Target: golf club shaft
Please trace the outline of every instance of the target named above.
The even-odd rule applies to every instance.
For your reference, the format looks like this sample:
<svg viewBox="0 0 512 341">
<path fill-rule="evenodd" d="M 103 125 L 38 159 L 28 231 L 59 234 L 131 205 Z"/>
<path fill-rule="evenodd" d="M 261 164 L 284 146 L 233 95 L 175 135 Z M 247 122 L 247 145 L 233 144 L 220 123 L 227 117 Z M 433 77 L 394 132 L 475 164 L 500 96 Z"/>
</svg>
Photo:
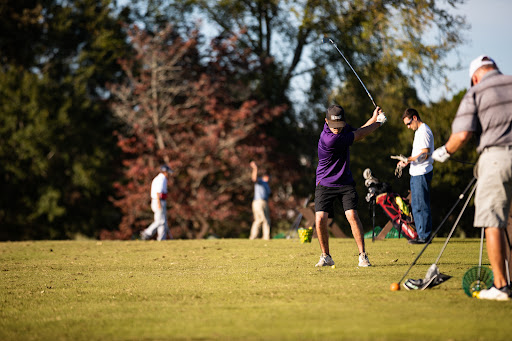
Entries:
<svg viewBox="0 0 512 341">
<path fill-rule="evenodd" d="M 481 239 L 480 246 L 479 263 L 478 270 L 477 281 L 478 285 L 479 285 L 481 277 L 482 256 L 483 252 L 483 246 L 484 232 L 485 228 L 482 228 L 481 231 Z"/>
<path fill-rule="evenodd" d="M 398 283 L 399 284 L 400 284 L 421 256 L 432 240 L 446 221 L 465 194 L 471 186 L 476 180 L 477 179 L 473 177 L 471 181 L 467 186 L 463 192 L 463 193 L 459 195 L 459 197 L 448 213 L 444 218 L 443 220 L 432 234 L 428 240 L 423 248 L 418 255 L 414 260 L 403 276 Z"/>
<path fill-rule="evenodd" d="M 511 245 L 509 236 L 507 228 L 504 229 L 505 234 L 509 249 L 508 256 L 507 254 L 505 255 L 506 257 L 505 263 L 506 267 L 507 283 L 510 287 L 510 275 L 509 262 L 509 258 L 512 251 L 512 247 Z"/>
<path fill-rule="evenodd" d="M 323 42 L 330 42 L 336 49 L 343 58 L 347 64 L 356 76 L 359 81 L 361 84 L 375 107 L 377 107 L 370 93 L 360 78 L 347 59 L 343 54 L 341 51 L 333 41 L 329 38 L 323 38 Z"/>
<path fill-rule="evenodd" d="M 472 190 L 465 203 L 451 230 L 443 246 L 439 255 L 434 264 L 438 265 L 437 264 L 443 253 L 450 239 L 453 234 L 455 229 L 463 214 L 472 196 L 476 189 L 476 185 L 475 185 Z"/>
<path fill-rule="evenodd" d="M 455 162 L 463 164 L 471 165 L 475 165 L 476 163 L 465 161 L 454 159 L 450 158 L 449 160 Z"/>
<path fill-rule="evenodd" d="M 375 240 L 375 210 L 376 202 L 377 201 L 373 200 L 372 207 L 372 229 L 373 227 L 372 234 L 372 242 L 376 241 Z"/>
<path fill-rule="evenodd" d="M 297 230 L 302 220 L 303 216 L 303 214 L 299 212 L 299 214 L 294 222 L 291 226 L 289 231 L 291 232 L 292 231 Z M 311 196 L 311 193 L 305 200 L 303 206 L 305 208 L 306 208 L 310 200 Z"/>
</svg>

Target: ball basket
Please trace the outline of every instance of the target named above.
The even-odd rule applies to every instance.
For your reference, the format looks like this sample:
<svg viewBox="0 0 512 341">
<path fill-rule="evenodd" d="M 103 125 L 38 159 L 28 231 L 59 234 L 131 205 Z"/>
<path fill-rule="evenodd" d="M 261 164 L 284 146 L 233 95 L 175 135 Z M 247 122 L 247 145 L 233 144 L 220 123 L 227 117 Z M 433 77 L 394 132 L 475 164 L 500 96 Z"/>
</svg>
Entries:
<svg viewBox="0 0 512 341">
<path fill-rule="evenodd" d="M 308 227 L 310 228 L 300 228 L 298 229 L 298 233 L 300 240 L 301 244 L 307 243 L 311 243 L 313 232 L 314 231 L 312 227 Z"/>
<path fill-rule="evenodd" d="M 491 269 L 487 267 L 483 266 L 476 266 L 469 269 L 464 275 L 462 281 L 462 287 L 464 291 L 469 297 L 473 297 L 473 292 L 478 292 L 482 290 L 490 288 L 493 284 L 493 273 Z"/>
</svg>

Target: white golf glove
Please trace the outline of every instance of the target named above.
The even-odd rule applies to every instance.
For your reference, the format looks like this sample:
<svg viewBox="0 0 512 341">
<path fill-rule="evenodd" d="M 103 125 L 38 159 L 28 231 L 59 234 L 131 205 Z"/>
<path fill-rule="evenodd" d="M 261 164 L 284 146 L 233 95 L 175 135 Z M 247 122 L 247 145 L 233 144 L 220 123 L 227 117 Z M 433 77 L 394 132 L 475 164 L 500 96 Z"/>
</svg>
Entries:
<svg viewBox="0 0 512 341">
<path fill-rule="evenodd" d="M 377 121 L 375 122 L 381 123 L 381 125 L 385 123 L 387 120 L 387 119 L 384 113 L 380 113 L 377 117 Z"/>
<path fill-rule="evenodd" d="M 444 146 L 438 148 L 433 152 L 432 157 L 435 161 L 442 162 L 442 163 L 446 161 L 450 158 L 450 154 L 447 151 L 445 145 L 442 145 Z"/>
<path fill-rule="evenodd" d="M 407 157 L 401 154 L 400 155 L 396 155 L 389 157 L 392 159 L 394 159 L 407 163 L 409 162 Z"/>
</svg>

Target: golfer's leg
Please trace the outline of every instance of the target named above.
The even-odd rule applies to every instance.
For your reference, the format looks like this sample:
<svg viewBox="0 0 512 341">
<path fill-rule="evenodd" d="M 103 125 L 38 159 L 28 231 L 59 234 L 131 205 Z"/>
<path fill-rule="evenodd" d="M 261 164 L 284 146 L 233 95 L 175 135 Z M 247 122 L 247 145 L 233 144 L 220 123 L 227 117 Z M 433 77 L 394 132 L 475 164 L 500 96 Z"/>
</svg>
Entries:
<svg viewBox="0 0 512 341">
<path fill-rule="evenodd" d="M 262 217 L 261 210 L 259 206 L 259 202 L 260 201 L 256 200 L 252 202 L 252 207 L 254 219 L 251 229 L 250 235 L 250 239 L 256 239 L 259 233 L 260 227 L 260 226 L 263 222 Z"/>
<path fill-rule="evenodd" d="M 346 210 L 345 213 L 347 219 L 351 227 L 352 233 L 356 242 L 359 252 L 360 253 L 365 252 L 365 247 L 363 235 L 363 227 L 357 212 L 356 210 Z"/>
<path fill-rule="evenodd" d="M 263 239 L 268 240 L 270 239 L 270 214 L 268 204 L 266 201 L 263 201 L 263 221 L 262 226 L 263 232 Z"/>
<path fill-rule="evenodd" d="M 163 209 L 162 208 L 159 219 L 159 224 L 157 228 L 157 240 L 165 240 L 167 237 L 167 226 L 165 212 L 167 212 Z"/>
<path fill-rule="evenodd" d="M 410 180 L 411 196 L 411 204 L 413 216 L 419 239 L 425 239 L 429 237 L 428 225 L 429 217 L 429 213 L 428 206 L 426 202 L 425 191 L 429 189 L 426 186 L 426 182 L 423 176 L 412 176 Z"/>
<path fill-rule="evenodd" d="M 148 239 L 152 238 L 156 230 L 157 226 L 157 222 L 153 221 L 152 225 L 151 223 L 146 229 L 145 228 L 142 232 L 143 239 Z"/>
<path fill-rule="evenodd" d="M 505 265 L 506 254 L 505 243 L 506 245 L 504 233 L 502 229 L 491 227 L 485 229 L 487 251 L 490 263 L 493 271 L 494 279 L 494 283 L 495 287 L 500 288 L 507 285 Z"/>
<path fill-rule="evenodd" d="M 148 239 L 152 238 L 155 233 L 156 232 L 159 225 L 159 220 L 160 214 L 158 208 L 152 203 L 151 207 L 154 213 L 154 219 L 153 223 L 148 226 L 143 232 L 144 238 Z"/>
<path fill-rule="evenodd" d="M 328 218 L 328 214 L 327 212 L 319 211 L 320 212 L 316 212 L 315 217 L 316 229 L 317 235 L 321 249 L 322 253 L 327 254 L 329 254 L 329 247 L 327 225 Z"/>
</svg>

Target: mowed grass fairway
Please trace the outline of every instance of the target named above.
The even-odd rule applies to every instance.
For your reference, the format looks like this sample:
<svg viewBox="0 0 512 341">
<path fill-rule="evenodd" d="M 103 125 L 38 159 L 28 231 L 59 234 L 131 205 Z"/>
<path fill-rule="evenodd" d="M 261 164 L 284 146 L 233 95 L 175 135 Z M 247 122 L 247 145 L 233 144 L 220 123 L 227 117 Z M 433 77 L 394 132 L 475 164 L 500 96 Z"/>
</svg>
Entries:
<svg viewBox="0 0 512 341">
<path fill-rule="evenodd" d="M 452 239 L 438 265 L 442 272 L 454 277 L 437 287 L 423 291 L 390 291 L 390 284 L 401 278 L 424 245 L 409 245 L 404 238 L 366 243 L 373 268 L 357 268 L 357 250 L 353 239 L 331 239 L 331 252 L 337 268 L 314 268 L 320 253 L 317 239 L 310 244 L 300 244 L 298 239 L 262 240 L 222 239 L 218 240 L 134 241 L 57 241 L 0 243 L 1 278 L 0 283 L 0 340 L 331 340 L 510 340 L 512 336 L 512 302 L 488 302 L 467 297 L 461 287 L 462 277 L 469 268 L 478 264 L 479 239 Z M 407 278 L 423 278 L 429 266 L 435 261 L 445 239 L 439 237 L 427 249 Z M 487 256 L 484 250 L 484 263 L 488 264 Z"/>
</svg>

